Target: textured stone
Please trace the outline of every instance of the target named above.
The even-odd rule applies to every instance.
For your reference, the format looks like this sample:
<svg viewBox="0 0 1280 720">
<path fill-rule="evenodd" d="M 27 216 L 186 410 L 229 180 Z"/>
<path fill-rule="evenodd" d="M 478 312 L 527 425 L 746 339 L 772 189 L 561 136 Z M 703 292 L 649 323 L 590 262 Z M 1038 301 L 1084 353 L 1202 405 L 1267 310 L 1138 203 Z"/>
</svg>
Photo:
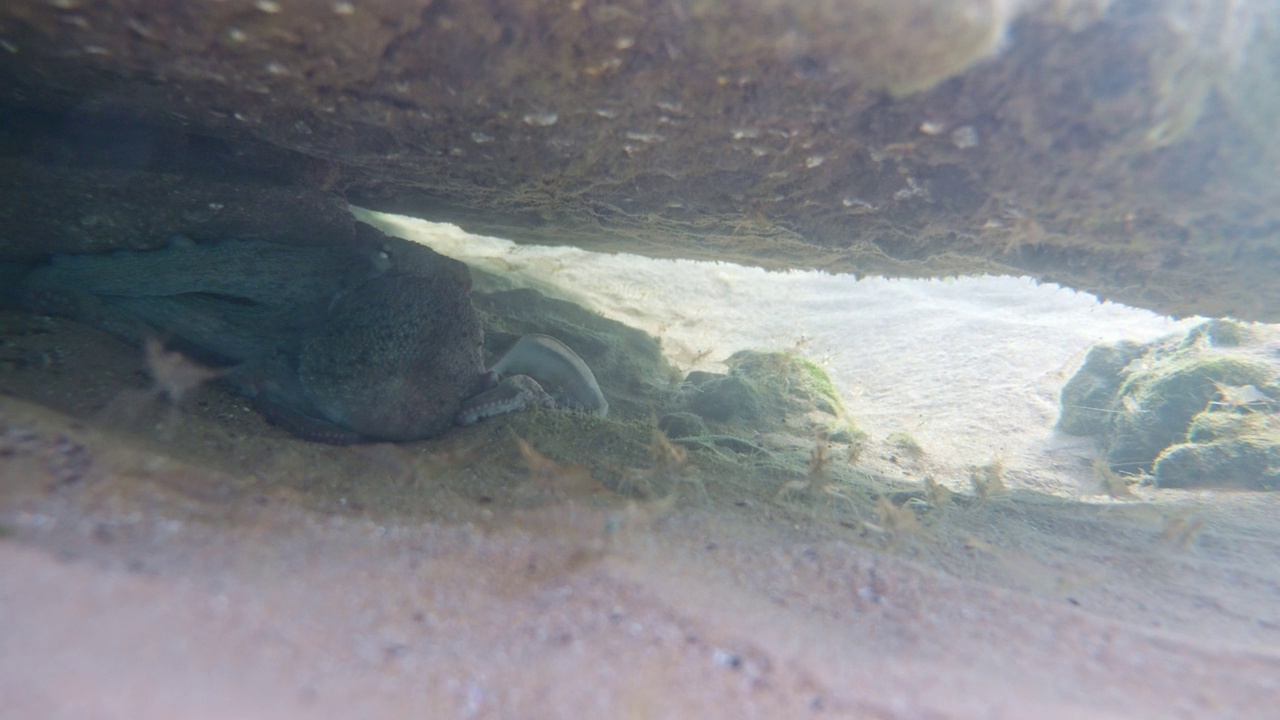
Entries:
<svg viewBox="0 0 1280 720">
<path fill-rule="evenodd" d="M 33 257 L 46 252 L 161 247 L 173 233 L 204 240 L 232 236 L 309 244 L 351 235 L 350 220 L 333 215 L 345 201 L 459 223 L 470 230 L 526 241 L 573 244 L 591 249 L 894 276 L 1019 272 L 1173 314 L 1280 320 L 1280 254 L 1275 250 L 1280 204 L 1273 130 L 1280 115 L 1276 43 L 1280 11 L 1271 3 L 1163 2 L 954 2 L 722 0 L 690 3 L 379 0 L 355 3 L 92 3 L 13 0 L 0 8 L 0 209 L 0 258 Z"/>
</svg>

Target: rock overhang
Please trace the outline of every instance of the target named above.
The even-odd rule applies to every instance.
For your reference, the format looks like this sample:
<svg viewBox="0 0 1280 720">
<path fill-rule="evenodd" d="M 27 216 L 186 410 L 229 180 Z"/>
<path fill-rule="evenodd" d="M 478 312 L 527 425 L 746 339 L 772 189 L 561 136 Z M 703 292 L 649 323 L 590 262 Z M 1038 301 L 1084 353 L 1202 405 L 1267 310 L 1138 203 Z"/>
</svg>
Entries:
<svg viewBox="0 0 1280 720">
<path fill-rule="evenodd" d="M 208 239 L 235 236 L 318 244 L 348 241 L 354 234 L 346 203 L 452 221 L 474 231 L 530 242 L 574 244 L 588 249 L 893 276 L 938 276 L 992 272 L 1027 274 L 1170 314 L 1228 315 L 1271 322 L 1280 316 L 1280 183 L 1271 172 L 1280 154 L 1269 140 L 1276 52 L 1264 40 L 1280 17 L 1261 3 L 931 2 L 817 2 L 796 6 L 771 0 L 738 0 L 653 6 L 643 3 L 379 0 L 356 3 L 226 2 L 184 7 L 146 0 L 117 4 L 17 0 L 0 11 L 2 98 L 6 257 L 161 246 L 176 234 Z"/>
</svg>

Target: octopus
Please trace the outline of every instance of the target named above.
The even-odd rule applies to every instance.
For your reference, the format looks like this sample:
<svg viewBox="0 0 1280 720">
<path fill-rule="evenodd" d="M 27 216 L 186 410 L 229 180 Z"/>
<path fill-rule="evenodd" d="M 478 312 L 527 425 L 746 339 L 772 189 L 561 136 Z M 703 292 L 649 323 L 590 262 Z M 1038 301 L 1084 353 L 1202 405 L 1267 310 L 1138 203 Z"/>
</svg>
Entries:
<svg viewBox="0 0 1280 720">
<path fill-rule="evenodd" d="M 483 359 L 483 328 L 470 298 L 471 278 L 467 265 L 418 244 L 385 236 L 363 227 L 359 243 L 330 247 L 303 247 L 248 240 L 198 244 L 179 239 L 165 249 L 94 255 L 58 255 L 26 276 L 21 291 L 23 305 L 34 312 L 67 316 L 141 344 L 157 335 L 181 350 L 228 367 L 224 379 L 268 419 L 305 439 L 336 444 L 376 441 L 402 442 L 437 437 L 453 427 L 533 406 L 568 408 L 604 416 L 609 408 L 589 367 L 563 343 L 544 335 L 526 335 L 486 370 Z"/>
</svg>

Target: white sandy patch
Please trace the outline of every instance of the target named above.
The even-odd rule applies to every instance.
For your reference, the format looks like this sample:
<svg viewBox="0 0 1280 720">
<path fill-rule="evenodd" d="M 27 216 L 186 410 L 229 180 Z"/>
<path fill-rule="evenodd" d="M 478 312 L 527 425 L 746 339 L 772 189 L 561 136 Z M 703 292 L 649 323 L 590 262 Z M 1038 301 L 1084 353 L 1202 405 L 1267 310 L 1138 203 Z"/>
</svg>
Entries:
<svg viewBox="0 0 1280 720">
<path fill-rule="evenodd" d="M 574 248 L 519 245 L 502 239 L 472 235 L 452 225 L 359 210 L 357 216 L 392 234 L 422 243 L 518 286 L 531 287 L 581 304 L 659 337 L 669 358 L 683 368 L 721 369 L 718 363 L 740 348 L 795 350 L 827 368 L 856 421 L 877 440 L 894 431 L 906 431 L 925 449 L 941 479 L 964 480 L 965 467 L 998 459 L 1007 467 L 1010 482 L 1056 492 L 1080 493 L 1092 448 L 1090 441 L 1065 437 L 1051 430 L 1058 413 L 1058 392 L 1094 343 L 1119 339 L 1150 340 L 1185 325 L 1143 310 L 1097 300 L 1093 295 L 1021 278 L 991 276 L 948 280 L 863 279 L 815 272 L 773 272 L 730 264 L 599 254 Z"/>
</svg>

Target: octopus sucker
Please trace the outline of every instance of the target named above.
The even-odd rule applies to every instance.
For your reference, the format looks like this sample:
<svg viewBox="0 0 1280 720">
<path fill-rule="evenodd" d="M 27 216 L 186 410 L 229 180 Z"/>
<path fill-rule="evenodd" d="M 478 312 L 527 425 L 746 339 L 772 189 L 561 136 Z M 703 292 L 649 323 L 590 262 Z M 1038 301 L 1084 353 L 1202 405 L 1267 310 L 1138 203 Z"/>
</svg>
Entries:
<svg viewBox="0 0 1280 720">
<path fill-rule="evenodd" d="M 536 405 L 544 407 L 555 407 L 556 403 L 537 381 L 526 375 L 515 375 L 500 382 L 494 387 L 466 400 L 456 418 L 458 425 L 469 426 L 483 419 L 517 411 Z"/>
</svg>

